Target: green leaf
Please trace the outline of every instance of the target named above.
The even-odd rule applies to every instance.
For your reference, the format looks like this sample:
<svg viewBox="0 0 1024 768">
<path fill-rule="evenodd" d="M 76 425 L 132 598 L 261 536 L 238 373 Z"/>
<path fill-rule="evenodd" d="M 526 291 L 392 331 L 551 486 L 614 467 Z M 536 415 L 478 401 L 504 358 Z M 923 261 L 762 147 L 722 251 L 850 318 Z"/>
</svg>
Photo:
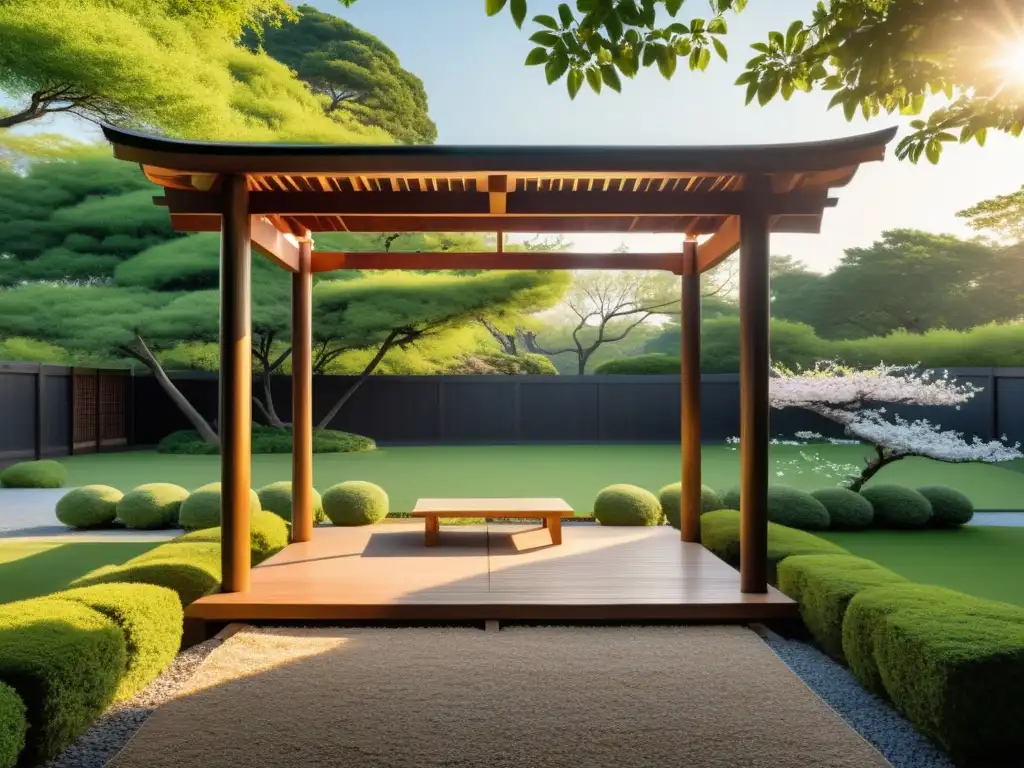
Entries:
<svg viewBox="0 0 1024 768">
<path fill-rule="evenodd" d="M 527 14 L 527 0 L 511 0 L 510 5 L 510 11 L 517 28 L 521 28 Z"/>
<path fill-rule="evenodd" d="M 755 80 L 748 84 L 746 94 L 745 105 L 749 105 L 756 96 L 759 90 L 759 82 Z"/>
<path fill-rule="evenodd" d="M 604 19 L 604 27 L 608 33 L 610 40 L 614 42 L 619 40 L 622 36 L 623 32 L 623 24 L 617 12 L 611 10 Z"/>
<path fill-rule="evenodd" d="M 543 64 L 547 62 L 549 57 L 547 50 L 541 47 L 537 47 L 530 51 L 525 61 L 525 65 L 532 66 Z"/>
<path fill-rule="evenodd" d="M 778 92 L 780 84 L 779 79 L 777 74 L 768 74 L 760 83 L 757 90 L 758 103 L 762 106 L 767 105 L 775 96 Z"/>
<path fill-rule="evenodd" d="M 701 48 L 699 51 L 697 65 L 698 69 L 702 71 L 706 71 L 711 59 L 711 51 L 707 48 Z"/>
<path fill-rule="evenodd" d="M 712 44 L 715 50 L 719 56 L 723 61 L 728 61 L 728 53 L 725 45 L 717 38 L 712 38 Z"/>
<path fill-rule="evenodd" d="M 657 58 L 658 68 L 662 75 L 667 79 L 671 79 L 676 70 L 677 64 L 677 56 L 675 52 L 672 48 L 663 45 L 657 53 Z"/>
<path fill-rule="evenodd" d="M 984 146 L 987 138 L 987 127 L 980 127 L 975 134 L 975 140 L 979 146 Z"/>
<path fill-rule="evenodd" d="M 558 12 L 562 27 L 567 28 L 573 24 L 574 18 L 572 11 L 566 3 L 561 3 L 558 7 Z"/>
<path fill-rule="evenodd" d="M 665 6 L 668 14 L 673 17 L 678 13 L 683 4 L 684 0 L 665 0 Z"/>
<path fill-rule="evenodd" d="M 852 121 L 860 102 L 850 94 L 847 94 L 846 99 L 843 104 L 843 110 L 847 121 Z"/>
<path fill-rule="evenodd" d="M 926 155 L 929 161 L 933 164 L 938 164 L 942 150 L 940 142 L 933 140 L 928 142 L 926 149 Z"/>
<path fill-rule="evenodd" d="M 529 39 L 530 41 L 549 48 L 555 46 L 559 41 L 559 36 L 553 32 L 549 31 L 541 30 L 534 33 Z"/>
<path fill-rule="evenodd" d="M 780 49 L 784 49 L 785 41 L 782 34 L 776 31 L 769 32 L 769 44 L 771 48 Z"/>
<path fill-rule="evenodd" d="M 686 25 L 678 22 L 675 22 L 667 27 L 665 31 L 666 31 L 672 34 L 688 34 L 689 30 Z"/>
<path fill-rule="evenodd" d="M 649 66 L 655 62 L 660 54 L 660 50 L 663 46 L 656 43 L 649 43 L 644 47 L 641 60 L 644 67 Z"/>
<path fill-rule="evenodd" d="M 583 83 L 584 79 L 584 75 L 582 71 L 578 69 L 574 69 L 569 72 L 567 79 L 567 87 L 571 99 L 575 98 Z"/>
<path fill-rule="evenodd" d="M 785 52 L 792 52 L 794 48 L 794 44 L 798 34 L 803 28 L 803 22 L 800 20 L 796 20 L 791 24 L 786 33 L 785 42 Z"/>
<path fill-rule="evenodd" d="M 764 54 L 768 54 L 771 50 L 769 46 L 763 43 L 758 42 L 751 44 L 751 48 Z"/>
<path fill-rule="evenodd" d="M 681 37 L 674 43 L 673 47 L 677 55 L 684 57 L 690 55 L 693 46 L 689 38 Z"/>
<path fill-rule="evenodd" d="M 485 5 L 487 16 L 494 16 L 501 12 L 506 4 L 507 0 L 485 0 L 486 6 Z"/>
<path fill-rule="evenodd" d="M 826 109 L 831 109 L 840 104 L 844 102 L 847 97 L 846 91 L 839 91 L 834 94 L 829 103 Z"/>
<path fill-rule="evenodd" d="M 591 67 L 586 70 L 586 79 L 591 88 L 594 92 L 599 94 L 601 92 L 602 80 L 602 76 L 599 69 Z"/>
<path fill-rule="evenodd" d="M 617 92 L 621 92 L 621 82 L 614 66 L 606 65 L 601 67 L 601 76 L 605 85 Z"/>
<path fill-rule="evenodd" d="M 691 32 L 695 33 L 699 33 L 705 31 L 705 20 L 698 18 L 696 18 L 691 20 L 690 26 Z"/>
<path fill-rule="evenodd" d="M 710 21 L 707 26 L 707 32 L 711 34 L 726 34 L 728 31 L 728 27 L 724 17 L 718 16 Z"/>
<path fill-rule="evenodd" d="M 780 90 L 782 97 L 785 101 L 789 101 L 795 91 L 792 78 L 786 77 L 781 82 Z"/>
<path fill-rule="evenodd" d="M 558 22 L 550 15 L 538 15 L 533 18 L 534 22 L 552 30 L 558 30 L 559 28 Z"/>
<path fill-rule="evenodd" d="M 551 57 L 545 66 L 545 74 L 547 82 L 549 85 L 561 78 L 568 68 L 568 57 L 563 54 L 559 54 Z"/>
<path fill-rule="evenodd" d="M 734 85 L 744 85 L 756 81 L 757 75 L 756 71 L 747 70 L 740 75 L 734 83 Z"/>
</svg>

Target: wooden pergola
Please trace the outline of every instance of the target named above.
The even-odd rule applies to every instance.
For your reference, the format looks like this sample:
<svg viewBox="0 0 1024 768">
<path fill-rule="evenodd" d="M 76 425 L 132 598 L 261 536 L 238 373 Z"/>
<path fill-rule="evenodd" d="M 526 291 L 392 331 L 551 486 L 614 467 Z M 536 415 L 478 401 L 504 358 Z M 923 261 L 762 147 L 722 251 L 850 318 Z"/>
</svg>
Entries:
<svg viewBox="0 0 1024 768">
<path fill-rule="evenodd" d="M 293 482 L 293 542 L 312 539 L 312 273 L 343 269 L 598 269 L 663 270 L 681 275 L 682 541 L 700 540 L 700 276 L 739 249 L 741 349 L 741 591 L 748 594 L 767 591 L 767 501 L 769 454 L 769 233 L 818 233 L 824 210 L 837 204 L 829 190 L 847 185 L 861 163 L 881 160 L 897 129 L 823 142 L 758 146 L 636 147 L 342 146 L 189 142 L 103 127 L 118 159 L 140 163 L 146 176 L 164 189 L 154 202 L 167 208 L 176 231 L 221 231 L 221 308 L 220 427 L 223 506 L 223 591 L 246 592 L 250 584 L 249 521 L 251 394 L 250 252 L 252 248 L 292 274 Z M 314 232 L 498 232 L 496 252 L 424 253 L 314 251 Z M 502 252 L 503 233 L 591 233 L 678 233 L 682 248 L 675 253 Z"/>
</svg>

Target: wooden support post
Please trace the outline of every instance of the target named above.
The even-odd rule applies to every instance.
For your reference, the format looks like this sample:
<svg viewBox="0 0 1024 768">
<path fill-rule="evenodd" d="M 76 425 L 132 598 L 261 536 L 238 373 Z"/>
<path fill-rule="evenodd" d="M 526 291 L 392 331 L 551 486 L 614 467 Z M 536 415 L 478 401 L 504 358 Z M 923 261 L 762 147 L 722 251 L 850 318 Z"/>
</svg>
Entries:
<svg viewBox="0 0 1024 768">
<path fill-rule="evenodd" d="M 250 541 L 251 433 L 251 262 L 247 180 L 244 175 L 226 175 L 223 180 L 225 200 L 222 222 L 220 271 L 220 400 L 219 423 L 221 451 L 222 513 L 222 588 L 224 592 L 246 592 L 250 582 Z"/>
<path fill-rule="evenodd" d="M 312 463 L 313 453 L 312 428 L 312 286 L 311 255 L 312 245 L 308 235 L 299 243 L 299 270 L 292 274 L 292 426 L 293 430 L 292 481 L 292 542 L 303 542 L 312 540 L 313 522 L 312 495 L 313 481 Z"/>
<path fill-rule="evenodd" d="M 701 412 L 700 332 L 701 318 L 700 275 L 697 264 L 697 243 L 691 239 L 684 243 L 681 306 L 681 429 L 682 485 L 680 530 L 682 541 L 699 543 L 701 539 L 700 519 L 701 511 Z"/>
<path fill-rule="evenodd" d="M 768 181 L 760 177 L 746 177 L 745 188 L 749 201 L 749 211 L 741 216 L 740 271 L 740 404 L 741 414 L 740 437 L 741 466 L 740 523 L 740 561 L 741 591 L 746 594 L 767 592 L 767 506 L 769 443 L 769 377 L 770 355 L 769 323 L 770 315 L 769 270 L 770 217 L 759 205 L 759 200 L 769 189 Z"/>
</svg>

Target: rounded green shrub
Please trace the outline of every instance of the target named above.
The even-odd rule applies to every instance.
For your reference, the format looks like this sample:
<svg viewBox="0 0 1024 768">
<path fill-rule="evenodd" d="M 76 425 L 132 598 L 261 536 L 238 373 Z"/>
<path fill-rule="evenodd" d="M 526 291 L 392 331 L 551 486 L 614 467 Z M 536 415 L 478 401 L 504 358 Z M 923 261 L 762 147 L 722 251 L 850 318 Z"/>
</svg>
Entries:
<svg viewBox="0 0 1024 768">
<path fill-rule="evenodd" d="M 177 593 L 168 588 L 150 584 L 126 583 L 111 583 L 69 590 L 52 595 L 58 599 L 79 602 L 106 616 L 120 628 L 125 637 L 127 658 L 126 668 L 114 697 L 118 700 L 128 699 L 147 685 L 167 668 L 177 655 L 182 640 L 183 612 Z"/>
<path fill-rule="evenodd" d="M 188 490 L 178 485 L 167 483 L 153 483 L 141 485 L 124 495 L 117 505 L 117 518 L 129 529 L 156 529 L 177 526 L 180 506 L 189 495 Z"/>
<path fill-rule="evenodd" d="M 179 525 L 186 530 L 194 530 L 221 526 L 221 506 L 222 494 L 221 483 L 217 482 L 202 486 L 191 493 L 180 505 L 178 519 Z M 259 498 L 255 492 L 250 489 L 250 515 L 261 510 Z"/>
<path fill-rule="evenodd" d="M 313 429 L 313 453 L 359 452 L 373 450 L 377 447 L 372 439 L 361 435 L 328 429 Z M 160 453 L 199 455 L 215 455 L 219 453 L 219 446 L 207 443 L 195 430 L 180 430 L 165 436 L 159 443 L 157 449 Z M 253 425 L 251 433 L 251 453 L 257 454 L 291 453 L 293 442 L 291 428 L 278 428 L 261 425 Z"/>
<path fill-rule="evenodd" d="M 740 490 L 739 486 L 735 486 L 725 491 L 721 496 L 723 505 L 723 509 L 739 510 L 740 506 Z"/>
<path fill-rule="evenodd" d="M 56 515 L 59 521 L 65 525 L 76 528 L 92 528 L 110 525 L 117 518 L 117 505 L 124 495 L 118 489 L 104 485 L 90 485 L 73 489 L 63 496 L 56 504 Z"/>
<path fill-rule="evenodd" d="M 251 565 L 256 565 L 282 549 L 289 543 L 289 526 L 281 517 L 271 511 L 261 510 L 252 514 L 250 521 L 250 541 Z M 222 539 L 222 528 L 216 527 L 193 531 L 175 539 L 169 544 L 146 553 L 142 557 L 160 550 L 173 544 L 212 543 L 220 543 Z"/>
<path fill-rule="evenodd" d="M 681 497 L 682 483 L 678 482 L 664 486 L 659 492 L 659 500 L 663 515 L 667 520 L 669 524 L 678 529 L 681 524 Z M 701 485 L 701 514 L 723 508 L 723 502 L 718 493 L 708 486 Z"/>
<path fill-rule="evenodd" d="M 70 587 L 85 587 L 100 584 L 123 583 L 138 583 L 164 586 L 174 591 L 183 607 L 200 598 L 218 591 L 221 585 L 221 548 L 219 543 L 201 542 L 184 542 L 179 538 L 155 548 L 120 565 L 103 566 L 73 581 Z"/>
<path fill-rule="evenodd" d="M 807 492 L 784 486 L 769 487 L 767 497 L 769 521 L 792 528 L 803 530 L 825 530 L 829 528 L 829 513 L 822 503 Z"/>
<path fill-rule="evenodd" d="M 593 511 L 595 519 L 602 525 L 619 526 L 650 526 L 660 524 L 662 516 L 662 509 L 658 499 L 653 493 L 637 486 L 625 484 L 618 484 L 607 487 L 600 492 L 595 500 Z"/>
<path fill-rule="evenodd" d="M 931 503 L 932 513 L 929 524 L 936 527 L 956 527 L 966 524 L 972 519 L 974 512 L 974 506 L 972 502 L 965 494 L 951 487 L 934 485 L 916 489 Z"/>
<path fill-rule="evenodd" d="M 47 460 L 21 462 L 14 464 L 0 472 L 0 487 L 7 488 L 61 488 L 66 485 L 68 477 L 67 469 L 57 461 Z"/>
<path fill-rule="evenodd" d="M 292 483 L 288 481 L 282 481 L 267 485 L 257 490 L 262 510 L 271 511 L 290 523 L 292 517 Z M 313 488 L 312 495 L 313 516 L 314 524 L 320 524 L 326 521 L 321 495 Z"/>
<path fill-rule="evenodd" d="M 927 497 L 913 489 L 896 485 L 874 485 L 863 489 L 860 493 L 872 504 L 874 511 L 874 524 L 883 527 L 905 529 L 921 528 L 927 526 L 932 515 L 931 505 Z"/>
<path fill-rule="evenodd" d="M 386 517 L 389 510 L 389 499 L 386 492 L 375 484 L 363 481 L 346 481 L 331 487 L 323 495 L 322 500 L 324 512 L 335 526 L 355 526 L 373 524 Z"/>
<path fill-rule="evenodd" d="M 29 727 L 19 765 L 37 765 L 55 757 L 76 740 L 112 702 L 126 667 L 126 650 L 124 637 L 120 629 L 104 615 L 79 603 L 46 597 L 0 605 L 0 678 L 13 688 L 24 703 Z"/>
<path fill-rule="evenodd" d="M 28 727 L 25 704 L 15 690 L 0 681 L 0 768 L 12 768 L 16 765 L 18 757 L 25 744 L 25 739 Z"/>
<path fill-rule="evenodd" d="M 874 516 L 874 511 L 871 503 L 863 496 L 847 488 L 833 487 L 814 491 L 810 494 L 821 503 L 828 511 L 831 528 L 837 530 L 860 530 L 871 526 Z"/>
</svg>

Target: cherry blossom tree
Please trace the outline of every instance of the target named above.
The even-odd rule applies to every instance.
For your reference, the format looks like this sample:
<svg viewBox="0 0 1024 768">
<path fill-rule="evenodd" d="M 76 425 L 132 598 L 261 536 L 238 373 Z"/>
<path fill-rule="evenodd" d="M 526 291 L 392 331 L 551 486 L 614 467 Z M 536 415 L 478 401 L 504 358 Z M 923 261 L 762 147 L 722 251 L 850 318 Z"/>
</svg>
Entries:
<svg viewBox="0 0 1024 768">
<path fill-rule="evenodd" d="M 832 362 L 821 362 L 811 370 L 792 371 L 780 366 L 773 367 L 769 399 L 773 408 L 798 407 L 842 425 L 847 438 L 874 446 L 875 455 L 867 459 L 859 474 L 850 473 L 843 484 L 856 492 L 883 468 L 897 461 L 914 456 L 954 463 L 978 462 L 995 463 L 1022 457 L 1019 442 L 1010 446 L 1005 435 L 999 440 L 985 441 L 977 437 L 968 441 L 961 432 L 942 429 L 941 425 L 925 419 L 909 421 L 895 414 L 886 419 L 887 405 L 951 406 L 958 409 L 982 390 L 969 383 L 959 383 L 949 378 L 948 371 L 940 377 L 912 366 L 878 366 L 869 370 L 857 370 Z M 820 435 L 805 432 L 795 435 L 802 440 L 818 439 Z"/>
</svg>

